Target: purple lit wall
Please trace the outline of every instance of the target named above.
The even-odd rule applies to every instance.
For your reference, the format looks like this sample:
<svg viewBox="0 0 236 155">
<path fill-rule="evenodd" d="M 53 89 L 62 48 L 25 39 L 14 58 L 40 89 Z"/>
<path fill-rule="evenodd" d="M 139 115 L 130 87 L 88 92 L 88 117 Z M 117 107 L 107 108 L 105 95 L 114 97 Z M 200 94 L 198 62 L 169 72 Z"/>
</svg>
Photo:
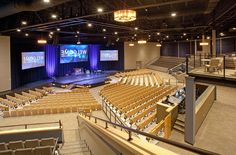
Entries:
<svg viewBox="0 0 236 155">
<path fill-rule="evenodd" d="M 91 70 L 95 70 L 98 69 L 98 61 L 99 57 L 100 45 L 89 45 L 89 54 L 90 68 Z"/>
<path fill-rule="evenodd" d="M 46 58 L 46 70 L 48 77 L 52 77 L 55 76 L 56 73 L 57 57 L 58 46 L 49 44 L 47 44 L 46 46 L 45 44 Z"/>
</svg>

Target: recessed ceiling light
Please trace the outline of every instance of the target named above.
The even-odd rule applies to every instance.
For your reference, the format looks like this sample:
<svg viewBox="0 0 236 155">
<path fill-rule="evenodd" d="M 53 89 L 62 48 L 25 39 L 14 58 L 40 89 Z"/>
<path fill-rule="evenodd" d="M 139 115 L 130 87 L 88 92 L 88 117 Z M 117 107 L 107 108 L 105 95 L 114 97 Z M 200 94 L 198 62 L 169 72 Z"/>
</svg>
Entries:
<svg viewBox="0 0 236 155">
<path fill-rule="evenodd" d="M 168 34 L 166 37 L 167 38 L 169 38 Z"/>
<path fill-rule="evenodd" d="M 76 39 L 78 36 L 79 35 L 75 35 Z"/>
<path fill-rule="evenodd" d="M 27 33 L 25 33 L 25 36 L 28 37 L 30 35 Z"/>
<path fill-rule="evenodd" d="M 43 0 L 43 2 L 48 3 L 50 3 L 50 0 Z"/>
<path fill-rule="evenodd" d="M 87 24 L 88 27 L 92 27 L 92 24 L 90 23 Z"/>
<path fill-rule="evenodd" d="M 129 43 L 129 46 L 132 47 L 134 46 L 134 43 Z"/>
<path fill-rule="evenodd" d="M 50 32 L 51 35 L 55 34 L 53 33 L 55 32 Z"/>
<path fill-rule="evenodd" d="M 21 32 L 21 28 L 20 30 L 18 27 L 17 32 Z"/>
<path fill-rule="evenodd" d="M 105 27 L 104 29 L 102 29 L 103 32 L 107 32 L 106 31 Z"/>
<path fill-rule="evenodd" d="M 172 12 L 171 15 L 173 17 L 175 17 L 177 14 L 174 12 Z"/>
<path fill-rule="evenodd" d="M 57 31 L 60 31 L 62 29 L 58 28 L 57 27 Z"/>
<path fill-rule="evenodd" d="M 148 10 L 146 7 L 145 11 L 147 12 Z"/>
<path fill-rule="evenodd" d="M 156 44 L 157 47 L 160 47 L 163 46 L 159 43 Z"/>
<path fill-rule="evenodd" d="M 236 30 L 236 27 L 231 28 L 234 30 Z"/>
<path fill-rule="evenodd" d="M 102 37 L 105 39 L 106 39 L 106 36 Z"/>
<path fill-rule="evenodd" d="M 138 44 L 146 44 L 148 42 L 145 40 L 138 40 Z"/>
<path fill-rule="evenodd" d="M 27 22 L 26 21 L 22 21 L 21 24 L 23 25 L 27 25 Z"/>
<path fill-rule="evenodd" d="M 190 39 L 187 38 L 186 40 L 188 41 Z"/>
<path fill-rule="evenodd" d="M 223 36 L 224 36 L 226 35 L 222 32 L 218 35 Z"/>
<path fill-rule="evenodd" d="M 49 36 L 49 38 L 52 38 L 53 37 L 50 33 Z"/>
<path fill-rule="evenodd" d="M 197 36 L 198 39 L 201 37 Z"/>
<path fill-rule="evenodd" d="M 41 39 L 40 38 L 37 42 L 39 43 L 37 44 L 46 44 L 47 42 L 47 40 Z"/>
<path fill-rule="evenodd" d="M 97 8 L 97 12 L 101 13 L 102 11 L 103 13 L 103 8 Z"/>
<path fill-rule="evenodd" d="M 77 31 L 75 32 L 78 34 L 81 32 Z"/>
<path fill-rule="evenodd" d="M 57 17 L 57 15 L 56 14 L 52 14 L 51 17 L 51 18 L 56 19 Z"/>
<path fill-rule="evenodd" d="M 115 35 L 119 34 L 117 33 L 119 32 L 114 32 Z"/>
<path fill-rule="evenodd" d="M 211 37 L 209 36 L 207 36 L 208 41 Z"/>
<path fill-rule="evenodd" d="M 151 36 L 152 35 L 148 35 L 149 39 Z"/>
<path fill-rule="evenodd" d="M 160 35 L 160 32 L 157 32 L 157 35 Z"/>
<path fill-rule="evenodd" d="M 134 34 L 135 38 L 137 35 L 138 34 Z"/>
<path fill-rule="evenodd" d="M 185 36 L 188 34 L 184 33 L 182 34 Z"/>
<path fill-rule="evenodd" d="M 133 28 L 136 30 L 138 30 L 138 27 Z"/>
</svg>

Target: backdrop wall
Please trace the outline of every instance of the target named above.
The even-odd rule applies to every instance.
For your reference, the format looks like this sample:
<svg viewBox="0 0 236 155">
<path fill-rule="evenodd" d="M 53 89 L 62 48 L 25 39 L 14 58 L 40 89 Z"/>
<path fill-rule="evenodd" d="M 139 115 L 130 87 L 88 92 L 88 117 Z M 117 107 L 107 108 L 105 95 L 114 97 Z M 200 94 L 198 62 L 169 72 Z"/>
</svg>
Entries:
<svg viewBox="0 0 236 155">
<path fill-rule="evenodd" d="M 1 70 L 0 77 L 0 92 L 2 91 L 6 91 L 11 89 L 11 75 L 10 52 L 10 37 L 4 36 L 0 36 L 0 72 Z"/>
<path fill-rule="evenodd" d="M 129 46 L 129 42 L 125 42 L 124 45 L 124 51 L 125 65 L 125 69 L 136 69 L 136 61 L 142 61 L 144 65 L 145 64 L 148 63 L 154 59 L 159 58 L 160 56 L 160 47 L 158 47 L 157 48 L 156 43 L 149 42 L 145 44 L 139 44 L 135 43 L 135 45 L 131 47 Z"/>
</svg>

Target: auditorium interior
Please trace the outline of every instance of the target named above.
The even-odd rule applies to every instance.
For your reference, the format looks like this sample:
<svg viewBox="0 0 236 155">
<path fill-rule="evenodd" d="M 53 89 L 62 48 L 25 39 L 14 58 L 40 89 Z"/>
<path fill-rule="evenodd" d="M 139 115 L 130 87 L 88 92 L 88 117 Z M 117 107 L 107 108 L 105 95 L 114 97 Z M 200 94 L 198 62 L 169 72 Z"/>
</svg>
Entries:
<svg viewBox="0 0 236 155">
<path fill-rule="evenodd" d="M 236 152 L 236 36 L 236 5 L 235 0 L 0 0 L 0 155 L 147 155 L 170 155 L 174 154 L 187 155 L 197 154 L 212 155 L 230 155 Z"/>
</svg>

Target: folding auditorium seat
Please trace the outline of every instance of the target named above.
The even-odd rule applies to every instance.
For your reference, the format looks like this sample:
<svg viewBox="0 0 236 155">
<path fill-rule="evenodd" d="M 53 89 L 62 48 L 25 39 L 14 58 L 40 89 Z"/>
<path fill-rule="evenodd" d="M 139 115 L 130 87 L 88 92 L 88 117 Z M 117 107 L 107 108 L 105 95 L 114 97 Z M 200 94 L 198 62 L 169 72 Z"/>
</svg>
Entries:
<svg viewBox="0 0 236 155">
<path fill-rule="evenodd" d="M 55 139 L 53 138 L 43 138 L 42 140 L 41 138 L 40 146 L 55 146 Z"/>
<path fill-rule="evenodd" d="M 38 115 L 38 109 L 31 109 L 31 111 L 32 115 Z"/>
<path fill-rule="evenodd" d="M 64 107 L 59 107 L 58 109 L 58 113 L 64 113 Z"/>
<path fill-rule="evenodd" d="M 36 147 L 34 151 L 34 155 L 53 155 L 53 154 L 52 150 L 50 146 L 45 146 L 41 147 Z"/>
<path fill-rule="evenodd" d="M 0 151 L 7 150 L 8 149 L 6 145 L 6 143 L 0 143 Z"/>
<path fill-rule="evenodd" d="M 17 112 L 18 111 L 15 110 L 11 111 L 11 115 L 10 113 L 11 117 L 17 117 Z"/>
<path fill-rule="evenodd" d="M 10 112 L 8 111 L 3 111 L 3 118 L 7 118 L 10 117 Z"/>
<path fill-rule="evenodd" d="M 58 108 L 56 107 L 54 107 L 50 110 L 52 110 L 52 114 L 57 114 L 58 112 Z"/>
<path fill-rule="evenodd" d="M 25 116 L 31 116 L 31 109 L 24 109 Z"/>
<path fill-rule="evenodd" d="M 13 150 L 18 149 L 24 148 L 23 142 L 21 141 L 13 141 L 8 143 L 8 148 Z"/>
<path fill-rule="evenodd" d="M 46 108 L 45 110 L 45 114 L 51 114 L 51 108 Z"/>
<path fill-rule="evenodd" d="M 34 155 L 33 149 L 31 148 L 26 148 L 24 149 L 16 149 L 15 151 L 15 155 Z"/>
<path fill-rule="evenodd" d="M 72 108 L 71 108 L 73 113 L 76 112 L 78 112 L 78 110 L 77 106 L 72 106 Z"/>
<path fill-rule="evenodd" d="M 70 113 L 71 112 L 71 108 L 70 107 L 66 107 L 64 108 L 65 112 L 66 113 Z"/>
<path fill-rule="evenodd" d="M 38 110 L 38 114 L 41 115 L 43 115 L 45 111 L 45 109 L 43 108 L 39 108 Z"/>
<path fill-rule="evenodd" d="M 33 139 L 31 140 L 26 140 L 24 144 L 25 148 L 33 148 L 41 146 L 40 145 L 40 141 L 37 139 Z"/>
<path fill-rule="evenodd" d="M 0 151 L 0 155 L 14 155 L 14 152 L 11 150 L 7 150 L 3 151 Z"/>
<path fill-rule="evenodd" d="M 17 114 L 17 116 L 24 116 L 24 110 L 16 110 Z"/>
</svg>

